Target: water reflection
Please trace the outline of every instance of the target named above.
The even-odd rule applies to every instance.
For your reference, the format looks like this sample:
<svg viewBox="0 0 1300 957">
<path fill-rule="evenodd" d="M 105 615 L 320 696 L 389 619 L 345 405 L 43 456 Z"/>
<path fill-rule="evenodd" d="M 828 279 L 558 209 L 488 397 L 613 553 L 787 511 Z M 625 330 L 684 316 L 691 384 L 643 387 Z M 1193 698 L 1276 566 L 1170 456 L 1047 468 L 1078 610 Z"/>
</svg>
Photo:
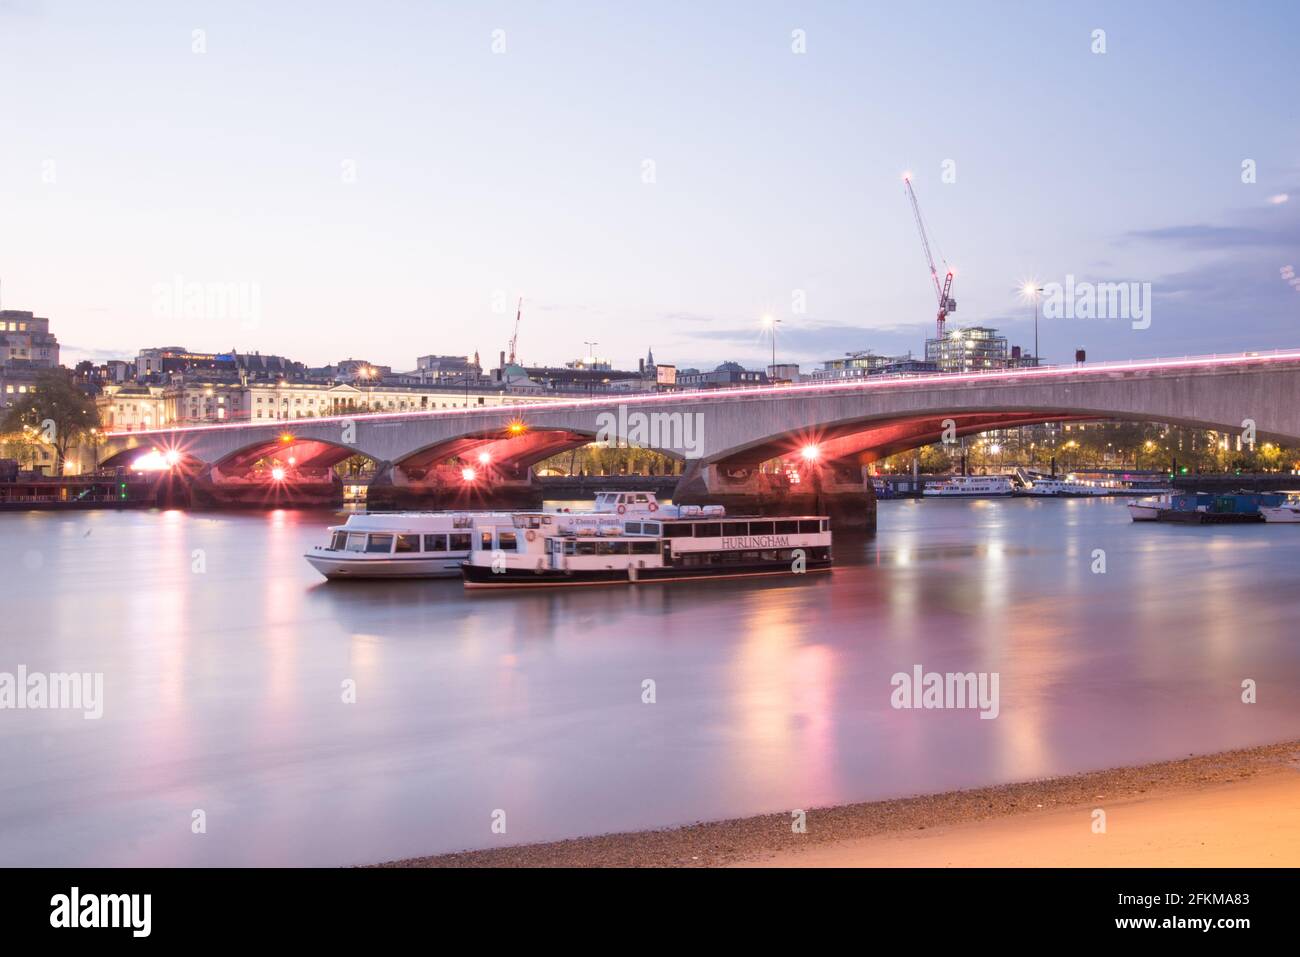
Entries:
<svg viewBox="0 0 1300 957">
<path fill-rule="evenodd" d="M 490 812 L 506 809 L 510 842 L 671 824 L 1041 776 L 1270 741 L 1300 734 L 1300 654 L 1291 624 L 1300 610 L 1292 581 L 1300 540 L 1286 528 L 1134 527 L 1119 501 L 882 502 L 879 535 L 837 537 L 837 570 L 804 580 L 701 583 L 509 593 L 465 593 L 457 582 L 323 583 L 299 557 L 336 516 L 308 512 L 15 514 L 0 516 L 0 543 L 13 559 L 1 586 L 6 608 L 0 671 L 103 671 L 107 698 L 102 721 L 51 711 L 0 711 L 0 864 L 347 864 L 493 843 Z M 927 670 L 1000 673 L 1000 717 L 982 721 L 974 711 L 903 711 L 890 708 L 891 675 L 920 664 Z M 1240 704 L 1241 678 L 1261 681 L 1260 704 Z M 206 810 L 209 835 L 191 834 L 193 810 Z M 655 703 L 642 703 L 645 680 L 655 681 Z"/>
</svg>

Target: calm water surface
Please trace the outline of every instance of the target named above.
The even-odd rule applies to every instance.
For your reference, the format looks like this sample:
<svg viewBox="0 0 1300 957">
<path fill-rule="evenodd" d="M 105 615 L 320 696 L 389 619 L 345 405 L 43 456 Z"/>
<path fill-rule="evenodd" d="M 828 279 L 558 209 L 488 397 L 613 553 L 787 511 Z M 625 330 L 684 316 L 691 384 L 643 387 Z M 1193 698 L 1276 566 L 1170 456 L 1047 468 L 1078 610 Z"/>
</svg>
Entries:
<svg viewBox="0 0 1300 957">
<path fill-rule="evenodd" d="M 104 718 L 59 711 L 0 711 L 0 864 L 352 864 L 456 849 L 657 826 L 1009 781 L 1300 737 L 1300 527 L 1135 527 L 1120 501 L 1002 501 L 882 502 L 877 537 L 838 537 L 834 573 L 772 583 L 755 580 L 465 595 L 459 582 L 324 583 L 299 556 L 336 517 L 329 513 L 90 512 L 1 514 L 0 671 L 103 672 Z M 973 711 L 895 711 L 890 706 L 890 676 L 919 664 L 933 671 L 998 671 L 1002 714 L 984 721 Z M 1259 681 L 1259 704 L 1240 704 L 1241 679 Z M 493 810 L 506 810 L 506 836 L 490 832 Z M 193 810 L 206 812 L 207 834 L 191 834 Z M 656 681 L 657 703 L 641 703 L 644 678 Z M 356 681 L 357 703 L 341 703 L 344 680 Z M 1093 574 L 1094 550 L 1105 550 L 1106 574 Z"/>
</svg>

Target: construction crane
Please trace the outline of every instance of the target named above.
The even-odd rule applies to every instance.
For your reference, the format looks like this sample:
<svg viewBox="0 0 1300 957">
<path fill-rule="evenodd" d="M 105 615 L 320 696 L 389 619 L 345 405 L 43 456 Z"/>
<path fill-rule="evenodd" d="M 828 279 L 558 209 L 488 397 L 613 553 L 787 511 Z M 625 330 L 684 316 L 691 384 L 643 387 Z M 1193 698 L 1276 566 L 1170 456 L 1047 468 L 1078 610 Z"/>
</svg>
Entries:
<svg viewBox="0 0 1300 957">
<path fill-rule="evenodd" d="M 940 339 L 944 337 L 945 321 L 948 314 L 956 310 L 956 301 L 949 296 L 954 274 L 944 260 L 946 274 L 941 284 L 932 253 L 924 222 L 909 174 L 905 174 L 903 178 L 914 215 L 937 298 L 938 308 L 936 324 L 936 338 Z"/>
<path fill-rule="evenodd" d="M 519 298 L 517 310 L 516 320 L 514 331 L 509 343 L 509 353 L 508 364 L 514 365 L 516 361 L 516 352 L 518 336 L 522 307 L 522 297 Z"/>
</svg>

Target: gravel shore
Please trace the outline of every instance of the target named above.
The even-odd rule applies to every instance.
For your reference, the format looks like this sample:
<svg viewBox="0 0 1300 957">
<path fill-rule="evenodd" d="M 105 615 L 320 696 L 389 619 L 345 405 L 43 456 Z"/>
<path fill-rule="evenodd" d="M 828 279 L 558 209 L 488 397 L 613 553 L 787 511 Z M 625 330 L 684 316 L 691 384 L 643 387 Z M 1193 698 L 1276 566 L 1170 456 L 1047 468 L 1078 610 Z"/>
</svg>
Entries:
<svg viewBox="0 0 1300 957">
<path fill-rule="evenodd" d="M 807 810 L 807 833 L 792 833 L 790 812 L 690 825 L 672 829 L 624 833 L 396 860 L 378 866 L 393 867 L 710 867 L 754 860 L 768 855 L 872 837 L 1042 812 L 1167 793 L 1172 794 L 1248 779 L 1284 768 L 1300 771 L 1300 740 L 1136 767 L 1111 769 L 985 788 Z"/>
</svg>

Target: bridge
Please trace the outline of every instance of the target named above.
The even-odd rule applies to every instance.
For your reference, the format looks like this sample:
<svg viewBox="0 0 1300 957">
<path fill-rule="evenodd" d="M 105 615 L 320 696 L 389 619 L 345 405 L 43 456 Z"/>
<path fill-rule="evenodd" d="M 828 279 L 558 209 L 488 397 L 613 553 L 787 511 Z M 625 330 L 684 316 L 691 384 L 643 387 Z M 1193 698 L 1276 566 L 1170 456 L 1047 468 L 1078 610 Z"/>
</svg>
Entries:
<svg viewBox="0 0 1300 957">
<path fill-rule="evenodd" d="M 1153 421 L 1240 434 L 1252 424 L 1257 440 L 1300 445 L 1300 350 L 1100 363 L 963 374 L 941 374 L 713 391 L 617 395 L 482 409 L 459 409 L 238 423 L 106 434 L 99 455 L 101 466 L 131 465 L 145 455 L 167 463 L 171 493 L 196 504 L 307 502 L 338 482 L 329 469 L 350 456 L 363 455 L 378 464 L 370 491 L 372 504 L 398 507 L 534 507 L 541 496 L 530 467 L 551 455 L 603 438 L 656 449 L 685 463 L 674 497 L 681 502 L 713 502 L 770 513 L 818 509 L 869 523 L 875 508 L 864 468 L 878 458 L 939 441 L 992 430 L 1047 422 L 1113 420 Z"/>
</svg>

